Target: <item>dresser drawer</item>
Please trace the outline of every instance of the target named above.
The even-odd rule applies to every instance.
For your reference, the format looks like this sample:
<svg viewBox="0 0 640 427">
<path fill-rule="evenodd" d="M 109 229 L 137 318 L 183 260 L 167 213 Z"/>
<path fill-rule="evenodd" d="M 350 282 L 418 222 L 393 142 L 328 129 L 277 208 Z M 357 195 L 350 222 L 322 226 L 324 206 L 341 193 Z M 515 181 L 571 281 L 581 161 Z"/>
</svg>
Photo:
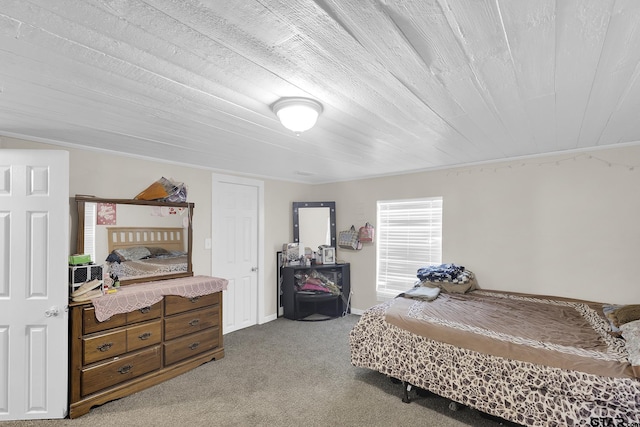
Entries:
<svg viewBox="0 0 640 427">
<path fill-rule="evenodd" d="M 219 320 L 219 306 L 214 306 L 175 315 L 164 319 L 164 340 L 169 340 L 192 333 L 200 331 L 214 326 L 218 326 Z"/>
<path fill-rule="evenodd" d="M 127 351 L 132 351 L 156 344 L 161 343 L 161 320 L 158 320 L 130 327 L 126 331 Z"/>
<path fill-rule="evenodd" d="M 219 335 L 219 327 L 206 330 L 184 337 L 173 340 L 164 344 L 164 357 L 165 365 L 169 365 L 215 348 L 219 345 L 218 339 Z"/>
<path fill-rule="evenodd" d="M 146 307 L 127 313 L 127 324 L 135 323 L 155 319 L 161 317 L 162 313 L 162 303 L 160 302 L 148 307 Z"/>
<path fill-rule="evenodd" d="M 82 339 L 83 349 L 83 365 L 85 365 L 109 358 L 121 355 L 127 351 L 127 335 L 125 330 L 119 330 L 121 331 L 112 332 Z"/>
<path fill-rule="evenodd" d="M 146 350 L 119 358 L 99 365 L 81 370 L 81 394 L 85 396 L 132 379 L 152 371 L 160 369 L 161 365 L 161 359 L 160 346 L 156 346 Z"/>
<path fill-rule="evenodd" d="M 177 296 L 165 296 L 165 315 L 169 315 L 178 313 L 220 303 L 220 298 L 221 292 L 216 292 L 216 293 L 200 296 L 201 297 L 188 298 Z"/>
<path fill-rule="evenodd" d="M 93 306 L 89 307 L 84 307 L 82 312 L 83 322 L 83 334 L 88 334 L 105 330 L 124 325 L 126 324 L 127 320 L 126 314 L 117 314 L 102 322 L 98 321 L 95 316 L 95 310 Z"/>
</svg>

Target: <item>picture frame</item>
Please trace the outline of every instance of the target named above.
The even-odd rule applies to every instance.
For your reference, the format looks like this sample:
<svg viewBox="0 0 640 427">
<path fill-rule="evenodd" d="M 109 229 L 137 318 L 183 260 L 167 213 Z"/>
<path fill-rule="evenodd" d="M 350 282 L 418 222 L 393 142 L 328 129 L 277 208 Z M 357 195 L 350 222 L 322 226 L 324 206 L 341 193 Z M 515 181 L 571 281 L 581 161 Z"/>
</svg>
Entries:
<svg viewBox="0 0 640 427">
<path fill-rule="evenodd" d="M 336 262 L 336 255 L 335 248 L 333 247 L 324 247 L 323 246 L 321 255 L 322 263 L 325 264 L 335 264 Z"/>
</svg>

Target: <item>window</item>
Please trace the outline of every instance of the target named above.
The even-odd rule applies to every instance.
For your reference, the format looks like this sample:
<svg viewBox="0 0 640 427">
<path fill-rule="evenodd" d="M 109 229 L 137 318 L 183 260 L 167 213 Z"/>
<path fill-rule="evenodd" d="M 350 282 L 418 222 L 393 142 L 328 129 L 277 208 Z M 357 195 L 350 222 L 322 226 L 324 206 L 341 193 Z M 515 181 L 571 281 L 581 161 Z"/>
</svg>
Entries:
<svg viewBox="0 0 640 427">
<path fill-rule="evenodd" d="M 377 202 L 377 294 L 379 299 L 392 298 L 398 294 L 411 288 L 417 279 L 416 273 L 418 268 L 430 265 L 441 265 L 442 253 L 442 197 L 434 198 L 407 200 L 381 201 Z"/>
</svg>

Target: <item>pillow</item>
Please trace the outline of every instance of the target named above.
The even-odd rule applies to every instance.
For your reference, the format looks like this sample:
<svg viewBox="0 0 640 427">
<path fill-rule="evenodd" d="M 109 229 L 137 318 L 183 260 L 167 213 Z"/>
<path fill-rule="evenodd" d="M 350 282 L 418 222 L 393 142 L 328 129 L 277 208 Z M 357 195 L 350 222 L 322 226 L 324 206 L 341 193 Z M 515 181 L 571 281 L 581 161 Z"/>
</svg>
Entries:
<svg viewBox="0 0 640 427">
<path fill-rule="evenodd" d="M 614 312 L 620 308 L 624 306 L 620 305 L 611 305 L 603 304 L 603 312 L 610 326 L 610 334 L 617 337 L 621 337 L 621 331 L 617 325 L 617 320 Z"/>
<path fill-rule="evenodd" d="M 640 320 L 636 320 L 624 324 L 620 326 L 624 340 L 625 338 L 625 347 L 628 353 L 630 362 L 632 366 L 640 366 Z"/>
<path fill-rule="evenodd" d="M 105 261 L 108 262 L 112 263 L 115 262 L 120 263 L 126 260 L 121 256 L 114 250 L 108 256 Z"/>
<path fill-rule="evenodd" d="M 640 304 L 636 304 L 632 305 L 627 305 L 623 306 L 616 310 L 612 313 L 615 319 L 616 326 L 619 326 L 640 319 Z"/>
<path fill-rule="evenodd" d="M 447 293 L 458 293 L 463 294 L 475 290 L 477 287 L 477 282 L 475 278 L 471 278 L 470 280 L 465 283 L 438 282 L 424 280 L 418 283 L 422 286 L 434 288 L 436 287 Z"/>
<path fill-rule="evenodd" d="M 114 251 L 122 258 L 127 261 L 135 260 L 139 260 L 144 258 L 148 258 L 151 254 L 151 253 L 146 247 L 142 246 L 138 246 L 136 247 L 117 249 Z"/>
<path fill-rule="evenodd" d="M 169 254 L 169 251 L 164 248 L 160 247 L 146 247 L 149 252 L 150 252 L 151 256 L 155 256 Z"/>
</svg>

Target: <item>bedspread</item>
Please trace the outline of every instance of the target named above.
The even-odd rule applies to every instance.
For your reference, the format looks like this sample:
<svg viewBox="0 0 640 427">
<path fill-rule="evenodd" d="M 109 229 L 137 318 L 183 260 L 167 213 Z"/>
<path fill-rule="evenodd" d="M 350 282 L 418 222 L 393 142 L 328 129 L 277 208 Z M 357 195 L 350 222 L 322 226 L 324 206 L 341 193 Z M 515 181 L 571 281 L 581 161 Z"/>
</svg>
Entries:
<svg viewBox="0 0 640 427">
<path fill-rule="evenodd" d="M 433 302 L 418 301 L 401 298 L 394 300 L 386 314 L 385 320 L 389 323 L 425 337 L 483 353 L 567 369 L 575 369 L 593 374 L 620 377 L 635 377 L 622 340 L 611 336 L 607 331 L 608 323 L 600 313 L 603 305 L 586 302 L 557 298 L 485 291 L 476 291 L 464 295 L 442 294 Z"/>
<path fill-rule="evenodd" d="M 525 425 L 546 426 L 590 425 L 593 419 L 600 417 L 610 419 L 615 425 L 640 423 L 640 385 L 627 361 L 623 342 L 606 334 L 606 322 L 591 303 L 504 293 L 477 291 L 462 296 L 441 294 L 433 303 L 401 298 L 369 308 L 350 333 L 351 361 L 354 366 L 372 369 L 490 414 Z M 487 297 L 496 298 L 498 303 L 483 308 Z M 530 307 L 530 312 L 513 309 L 513 303 Z M 576 345 L 581 339 L 585 345 Z"/>
<path fill-rule="evenodd" d="M 116 263 L 111 263 L 109 267 L 111 273 L 122 279 L 134 277 L 139 278 L 152 277 L 164 274 L 186 272 L 188 264 L 187 255 L 172 257 L 162 257 L 137 260 L 129 260 Z"/>
</svg>

